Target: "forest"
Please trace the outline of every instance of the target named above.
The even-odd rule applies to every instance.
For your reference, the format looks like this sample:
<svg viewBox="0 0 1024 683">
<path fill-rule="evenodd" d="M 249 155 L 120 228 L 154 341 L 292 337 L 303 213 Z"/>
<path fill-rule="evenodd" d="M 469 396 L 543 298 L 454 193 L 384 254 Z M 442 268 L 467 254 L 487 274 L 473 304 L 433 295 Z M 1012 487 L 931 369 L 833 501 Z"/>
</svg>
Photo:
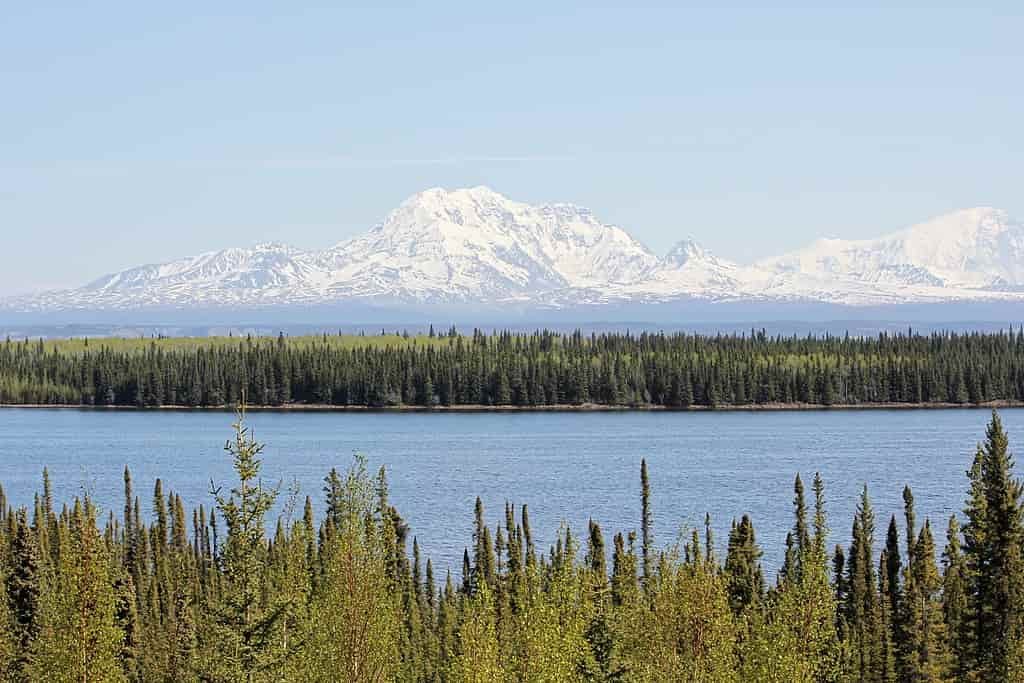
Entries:
<svg viewBox="0 0 1024 683">
<path fill-rule="evenodd" d="M 226 407 L 243 395 L 251 406 L 421 407 L 438 408 L 457 406 L 520 408 L 602 406 L 687 408 L 691 407 L 932 405 L 1024 402 L 1024 329 L 992 333 L 881 334 L 876 337 L 781 337 L 754 330 L 748 334 L 711 336 L 655 333 L 562 334 L 550 331 L 459 334 L 454 328 L 439 334 L 431 328 L 430 334 L 341 335 L 174 339 L 84 339 L 55 342 L 7 340 L 0 344 L 0 404 L 159 407 Z"/>
<path fill-rule="evenodd" d="M 753 519 L 735 519 L 724 545 L 712 538 L 710 520 L 680 545 L 658 546 L 651 523 L 651 476 L 641 460 L 637 531 L 616 534 L 608 544 L 596 519 L 579 536 L 563 526 L 553 548 L 535 548 L 527 506 L 506 505 L 495 524 L 478 503 L 460 573 L 440 576 L 409 534 L 407 523 L 389 497 L 386 472 L 371 474 L 359 456 L 345 472 L 327 472 L 320 504 L 292 493 L 275 523 L 269 512 L 284 492 L 262 484 L 260 450 L 240 414 L 224 450 L 235 466 L 232 484 L 212 487 L 212 505 L 192 508 L 157 480 L 144 506 L 127 469 L 124 473 L 124 510 L 103 516 L 87 496 L 56 505 L 46 470 L 31 509 L 0 505 L 0 678 L 11 681 L 487 681 L 1024 681 L 1024 509 L 1006 434 L 995 412 L 967 470 L 964 512 L 947 520 L 944 533 L 916 519 L 912 491 L 905 487 L 903 519 L 876 520 L 867 489 L 863 490 L 847 543 L 831 546 L 825 483 L 816 475 L 808 492 L 798 476 L 792 490 L 792 528 L 786 539 L 784 561 L 776 577 L 765 577 Z"/>
</svg>

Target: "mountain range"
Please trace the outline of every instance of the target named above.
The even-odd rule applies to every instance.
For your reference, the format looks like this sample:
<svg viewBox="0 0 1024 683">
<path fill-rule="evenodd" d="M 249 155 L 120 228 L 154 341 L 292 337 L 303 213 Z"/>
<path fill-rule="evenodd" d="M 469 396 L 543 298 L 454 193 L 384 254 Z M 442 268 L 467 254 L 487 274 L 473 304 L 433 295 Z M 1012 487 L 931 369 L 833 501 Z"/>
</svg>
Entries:
<svg viewBox="0 0 1024 683">
<path fill-rule="evenodd" d="M 602 222 L 587 209 L 570 204 L 531 205 L 513 201 L 486 187 L 453 190 L 429 189 L 410 197 L 368 232 L 321 251 L 304 251 L 276 242 L 226 249 L 170 262 L 140 266 L 107 275 L 81 287 L 12 298 L 0 302 L 0 310 L 16 313 L 78 311 L 137 311 L 219 309 L 277 309 L 355 303 L 367 305 L 525 307 L 547 310 L 697 301 L 709 304 L 806 303 L 856 307 L 953 302 L 1024 301 L 1024 226 L 999 209 L 981 207 L 952 212 L 880 238 L 867 240 L 821 239 L 803 249 L 747 265 L 717 257 L 692 240 L 682 240 L 660 257 L 622 228 Z"/>
</svg>

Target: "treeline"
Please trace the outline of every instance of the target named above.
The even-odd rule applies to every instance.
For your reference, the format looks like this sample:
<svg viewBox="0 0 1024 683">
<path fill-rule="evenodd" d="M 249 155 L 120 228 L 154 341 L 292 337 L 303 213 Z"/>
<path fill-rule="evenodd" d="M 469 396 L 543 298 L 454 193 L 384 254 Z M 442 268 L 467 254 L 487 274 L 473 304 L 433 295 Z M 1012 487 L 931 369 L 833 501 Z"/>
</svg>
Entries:
<svg viewBox="0 0 1024 683">
<path fill-rule="evenodd" d="M 0 343 L 0 403 L 89 405 L 221 407 L 244 395 L 251 405 L 274 406 L 305 404 L 348 406 L 539 406 L 587 404 L 682 407 L 781 404 L 978 404 L 996 400 L 1024 401 L 1024 330 L 990 334 L 883 334 L 874 338 L 829 337 L 774 337 L 753 330 L 749 335 L 707 336 L 683 334 L 561 334 L 550 332 L 458 335 L 454 329 L 444 334 L 408 338 L 340 337 L 231 339 L 217 344 L 186 344 L 181 340 L 154 340 L 130 346 L 93 341 L 69 350 L 30 341 Z"/>
<path fill-rule="evenodd" d="M 260 484 L 260 447 L 239 421 L 227 447 L 238 477 L 230 491 L 216 490 L 213 508 L 200 507 L 187 514 L 182 498 L 156 484 L 147 517 L 126 469 L 123 513 L 111 514 L 101 527 L 88 497 L 56 510 L 47 476 L 31 510 L 0 507 L 0 678 L 13 681 L 679 681 L 1024 681 L 1024 511 L 1003 426 L 995 413 L 971 465 L 963 522 L 950 518 L 940 562 L 931 521 L 917 522 L 911 490 L 904 489 L 904 520 L 891 519 L 881 542 L 866 488 L 852 522 L 852 542 L 829 553 L 824 484 L 816 475 L 809 496 L 797 476 L 784 563 L 775 581 L 765 581 L 753 523 L 746 515 L 733 523 L 721 560 L 708 524 L 682 545 L 658 550 L 652 527 L 647 466 L 641 463 L 640 531 L 606 541 L 595 520 L 580 541 L 565 527 L 548 551 L 535 547 L 527 508 L 507 505 L 500 523 L 489 525 L 478 500 L 475 531 L 459 577 L 438 577 L 430 560 L 424 558 L 389 496 L 384 471 L 372 478 L 359 458 L 344 476 L 333 470 L 326 476 L 324 519 L 315 520 L 312 501 L 292 495 L 272 533 L 264 525 L 279 493 Z"/>
</svg>

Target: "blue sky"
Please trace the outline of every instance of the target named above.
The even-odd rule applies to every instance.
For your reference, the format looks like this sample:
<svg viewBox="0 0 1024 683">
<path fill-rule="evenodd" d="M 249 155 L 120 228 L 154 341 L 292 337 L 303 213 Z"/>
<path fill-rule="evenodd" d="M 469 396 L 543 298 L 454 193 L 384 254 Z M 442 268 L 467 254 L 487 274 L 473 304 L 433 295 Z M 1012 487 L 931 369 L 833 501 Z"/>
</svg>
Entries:
<svg viewBox="0 0 1024 683">
<path fill-rule="evenodd" d="M 408 195 L 425 188 L 485 184 L 517 200 L 576 202 L 626 228 L 659 253 L 688 235 L 727 258 L 750 260 L 791 249 L 819 236 L 871 237 L 955 208 L 993 204 L 1023 218 L 1024 6 L 1018 3 L 826 7 L 635 5 L 628 9 L 563 2 L 374 4 L 312 3 L 37 3 L 7 3 L 0 31 L 0 294 L 81 283 L 105 272 L 211 249 L 277 239 L 308 248 L 328 246 L 368 228 Z"/>
</svg>

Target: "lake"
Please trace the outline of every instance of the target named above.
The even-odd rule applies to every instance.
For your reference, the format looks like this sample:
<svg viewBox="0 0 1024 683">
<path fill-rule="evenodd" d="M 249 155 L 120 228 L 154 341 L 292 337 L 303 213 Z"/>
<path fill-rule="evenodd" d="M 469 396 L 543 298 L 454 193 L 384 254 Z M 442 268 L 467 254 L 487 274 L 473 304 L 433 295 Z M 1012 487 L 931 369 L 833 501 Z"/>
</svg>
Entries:
<svg viewBox="0 0 1024 683">
<path fill-rule="evenodd" d="M 759 412 L 581 412 L 533 413 L 253 412 L 247 421 L 264 444 L 264 481 L 297 486 L 320 504 L 323 478 L 331 467 L 348 468 L 356 451 L 365 454 L 374 472 L 381 464 L 388 468 L 392 499 L 442 578 L 446 566 L 459 575 L 463 548 L 471 543 L 474 500 L 480 495 L 491 527 L 503 518 L 504 501 L 528 504 L 535 540 L 546 550 L 564 520 L 582 541 L 590 516 L 601 523 L 609 549 L 614 532 L 640 528 L 639 460 L 646 457 L 651 477 L 655 537 L 659 546 L 675 542 L 681 529 L 703 524 L 705 512 L 711 513 L 718 551 L 723 556 L 730 520 L 750 513 L 769 569 L 779 566 L 785 536 L 792 523 L 792 480 L 799 471 L 804 480 L 810 506 L 813 472 L 820 471 L 825 479 L 832 544 L 849 542 L 852 517 L 861 487 L 867 483 L 876 511 L 876 548 L 883 543 L 889 515 L 902 515 L 902 485 L 912 485 L 920 524 L 930 516 L 941 549 L 949 514 L 961 511 L 966 491 L 966 472 L 990 414 L 986 409 Z M 231 460 L 223 450 L 233 416 L 222 412 L 153 412 L 58 409 L 0 409 L 0 481 L 13 505 L 30 505 L 47 465 L 58 504 L 87 489 L 103 509 L 122 514 L 122 467 L 129 465 L 144 511 L 149 511 L 154 478 L 182 496 L 187 507 L 211 503 L 210 482 L 231 486 Z M 1024 432 L 1024 409 L 1002 411 L 1012 447 Z"/>
</svg>

